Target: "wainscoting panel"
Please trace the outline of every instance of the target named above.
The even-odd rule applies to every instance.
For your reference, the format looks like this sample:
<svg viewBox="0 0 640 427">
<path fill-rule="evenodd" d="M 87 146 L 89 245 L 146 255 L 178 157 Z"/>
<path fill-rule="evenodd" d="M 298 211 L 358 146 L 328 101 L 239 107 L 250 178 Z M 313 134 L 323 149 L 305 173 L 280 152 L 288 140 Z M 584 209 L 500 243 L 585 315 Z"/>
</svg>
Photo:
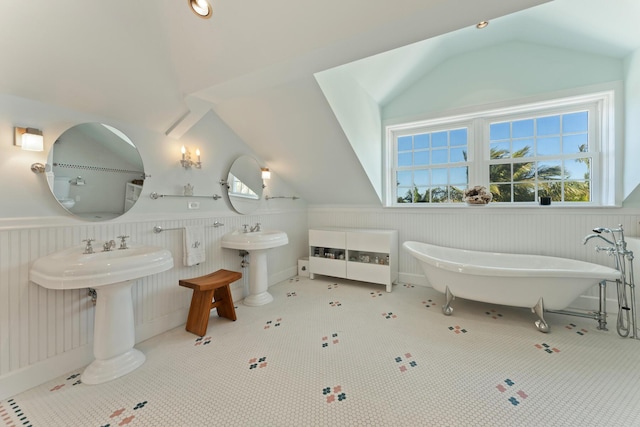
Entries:
<svg viewBox="0 0 640 427">
<path fill-rule="evenodd" d="M 424 285 L 426 281 L 418 262 L 402 249 L 402 242 L 412 240 L 426 242 L 449 247 L 485 251 L 544 255 L 576 259 L 614 267 L 614 260 L 603 253 L 595 253 L 596 240 L 583 245 L 582 241 L 586 235 L 591 234 L 594 227 L 616 228 L 622 223 L 627 236 L 639 236 L 640 209 L 615 209 L 525 208 L 503 208 L 495 206 L 465 207 L 458 208 L 419 208 L 375 209 L 310 207 L 308 217 L 309 227 L 346 227 L 388 229 L 399 230 L 400 254 L 399 270 L 401 279 L 411 283 Z M 608 299 L 615 300 L 615 286 L 608 286 Z M 584 296 L 597 297 L 597 288 L 588 291 Z M 615 310 L 615 305 L 609 304 L 609 312 Z"/>
<path fill-rule="evenodd" d="M 131 243 L 154 245 L 169 249 L 174 256 L 174 268 L 166 272 L 139 279 L 132 289 L 137 342 L 185 323 L 192 290 L 178 287 L 179 279 L 203 275 L 221 268 L 242 271 L 237 251 L 220 248 L 220 240 L 222 235 L 245 224 L 262 223 L 263 228 L 276 228 L 286 231 L 290 241 L 289 245 L 268 251 L 270 285 L 297 273 L 297 258 L 306 255 L 307 214 L 305 209 L 249 216 L 234 215 L 226 217 L 128 222 L 82 224 L 74 226 L 47 226 L 45 218 L 36 226 L 2 228 L 0 222 L 0 391 L 0 399 L 7 397 L 8 384 L 16 384 L 15 376 L 28 376 L 28 368 L 48 360 L 56 360 L 66 354 L 84 355 L 92 352 L 80 349 L 93 344 L 94 306 L 87 289 L 59 291 L 46 289 L 29 281 L 29 268 L 37 258 L 68 247 L 81 245 L 84 238 L 95 238 L 94 247 L 99 249 L 103 242 L 116 239 L 120 235 L 128 235 Z M 184 267 L 183 262 L 182 226 L 204 224 L 207 261 L 194 267 Z M 241 299 L 248 282 L 247 269 L 242 280 L 233 285 L 234 299 Z M 154 233 L 152 228 L 157 225 L 177 229 Z M 217 228 L 210 227 L 216 220 L 225 225 Z M 54 372 L 54 365 L 51 378 L 66 372 Z M 19 392 L 13 388 L 10 395 Z M 40 377 L 39 382 L 48 380 Z M 44 369 L 33 369 L 40 372 Z"/>
</svg>

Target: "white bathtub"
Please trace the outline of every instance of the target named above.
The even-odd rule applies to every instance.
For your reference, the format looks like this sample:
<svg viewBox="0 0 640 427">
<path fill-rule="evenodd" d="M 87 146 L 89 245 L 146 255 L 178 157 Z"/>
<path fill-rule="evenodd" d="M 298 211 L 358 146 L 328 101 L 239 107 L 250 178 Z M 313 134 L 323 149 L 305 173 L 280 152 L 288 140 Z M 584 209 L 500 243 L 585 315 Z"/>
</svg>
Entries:
<svg viewBox="0 0 640 427">
<path fill-rule="evenodd" d="M 413 256 L 418 259 L 428 281 L 433 288 L 447 295 L 447 303 L 443 310 L 445 314 L 451 299 L 457 297 L 496 304 L 532 308 L 542 318 L 542 309 L 555 310 L 563 310 L 587 290 L 605 280 L 614 281 L 620 277 L 620 271 L 605 266 L 576 260 L 546 256 L 482 252 L 450 248 L 414 241 L 406 241 L 402 246 Z"/>
</svg>

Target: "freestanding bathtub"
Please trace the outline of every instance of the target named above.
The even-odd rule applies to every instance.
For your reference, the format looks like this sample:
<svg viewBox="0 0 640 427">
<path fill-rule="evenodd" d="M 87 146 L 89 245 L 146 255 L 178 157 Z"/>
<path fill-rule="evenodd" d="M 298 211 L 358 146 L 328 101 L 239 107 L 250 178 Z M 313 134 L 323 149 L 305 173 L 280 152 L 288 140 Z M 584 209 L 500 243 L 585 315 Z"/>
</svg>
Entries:
<svg viewBox="0 0 640 427">
<path fill-rule="evenodd" d="M 494 253 L 449 248 L 415 241 L 405 241 L 403 247 L 418 260 L 431 287 L 446 294 L 446 302 L 443 308 L 443 313 L 449 316 L 452 312 L 451 302 L 456 297 L 496 304 L 530 308 L 540 317 L 535 323 L 539 331 L 548 332 L 549 328 L 543 317 L 543 310 L 563 310 L 586 290 L 600 283 L 601 289 L 601 298 L 605 281 L 614 281 L 622 277 L 618 270 L 600 265 L 576 260 L 537 255 Z"/>
</svg>

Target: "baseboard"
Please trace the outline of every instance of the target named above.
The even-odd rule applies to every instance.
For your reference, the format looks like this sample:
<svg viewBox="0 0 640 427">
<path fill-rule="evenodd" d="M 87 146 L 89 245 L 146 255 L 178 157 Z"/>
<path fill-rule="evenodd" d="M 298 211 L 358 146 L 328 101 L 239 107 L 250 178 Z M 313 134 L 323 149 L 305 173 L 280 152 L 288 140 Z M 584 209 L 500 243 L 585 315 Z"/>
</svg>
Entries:
<svg viewBox="0 0 640 427">
<path fill-rule="evenodd" d="M 574 309 L 591 312 L 595 312 L 599 310 L 599 297 L 583 295 L 579 297 L 567 307 L 567 310 L 571 310 Z M 606 310 L 609 315 L 618 313 L 618 304 L 617 299 L 607 298 L 606 301 Z"/>
<path fill-rule="evenodd" d="M 135 338 L 136 344 L 184 324 L 185 325 L 188 314 L 188 307 L 184 307 L 169 314 L 140 325 L 136 325 Z"/>
<path fill-rule="evenodd" d="M 285 269 L 277 273 L 270 275 L 268 281 L 270 287 L 276 284 L 286 280 L 297 275 L 298 271 L 296 266 Z"/>
<path fill-rule="evenodd" d="M 9 373 L 0 377 L 0 400 L 6 399 L 19 393 L 23 392 L 93 362 L 93 344 L 89 344 L 66 352 L 18 370 Z"/>
<path fill-rule="evenodd" d="M 0 377 L 0 401 L 30 389 L 67 373 L 84 367 L 93 361 L 93 343 L 86 345 L 33 364 Z M 168 315 L 143 324 L 136 326 L 136 344 L 181 325 L 186 322 L 188 307 L 176 311 Z"/>
<path fill-rule="evenodd" d="M 407 273 L 400 273 L 398 278 L 397 283 L 401 283 L 414 285 L 426 287 L 433 287 L 429 283 L 424 275 L 411 274 Z"/>
</svg>

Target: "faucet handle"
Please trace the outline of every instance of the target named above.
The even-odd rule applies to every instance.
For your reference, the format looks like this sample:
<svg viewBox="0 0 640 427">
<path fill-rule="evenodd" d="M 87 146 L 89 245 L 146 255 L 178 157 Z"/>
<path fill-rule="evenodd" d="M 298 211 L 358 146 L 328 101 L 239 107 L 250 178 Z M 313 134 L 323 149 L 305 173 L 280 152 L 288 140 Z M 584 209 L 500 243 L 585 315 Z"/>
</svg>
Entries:
<svg viewBox="0 0 640 427">
<path fill-rule="evenodd" d="M 244 227 L 243 232 L 246 233 L 248 232 L 248 228 L 249 226 L 250 225 L 246 224 L 241 225 Z"/>
<path fill-rule="evenodd" d="M 95 239 L 89 238 L 87 239 L 82 240 L 82 242 L 86 242 L 86 244 L 84 254 L 91 254 L 94 252 L 91 242 L 95 241 Z"/>
<path fill-rule="evenodd" d="M 128 249 L 126 239 L 130 237 L 131 236 L 125 235 L 119 235 L 121 236 L 117 236 L 117 238 L 121 239 L 119 249 Z"/>
</svg>

